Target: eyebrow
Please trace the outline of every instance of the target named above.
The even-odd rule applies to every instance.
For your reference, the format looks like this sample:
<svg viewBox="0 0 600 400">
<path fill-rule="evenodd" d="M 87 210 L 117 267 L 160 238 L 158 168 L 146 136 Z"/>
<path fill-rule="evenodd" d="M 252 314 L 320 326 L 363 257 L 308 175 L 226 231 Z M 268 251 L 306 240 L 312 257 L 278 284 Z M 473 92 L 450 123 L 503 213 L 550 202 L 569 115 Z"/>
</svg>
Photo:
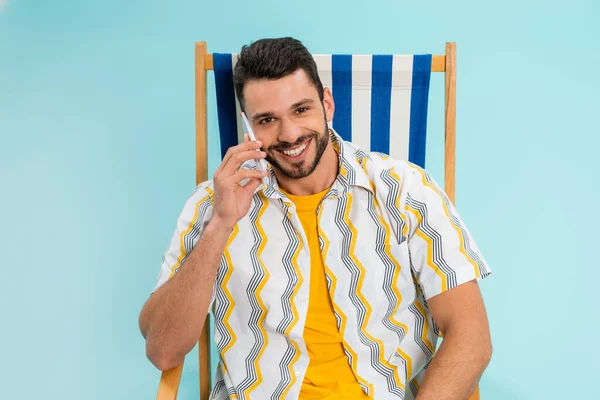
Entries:
<svg viewBox="0 0 600 400">
<path fill-rule="evenodd" d="M 293 104 L 290 108 L 290 109 L 294 109 L 299 107 L 303 105 L 306 105 L 314 103 L 314 100 L 313 100 L 309 98 L 306 98 L 302 100 Z"/>
<path fill-rule="evenodd" d="M 270 118 L 274 117 L 274 114 L 271 112 L 266 112 L 262 113 L 254 114 L 252 117 L 253 122 L 254 121 L 265 118 Z"/>
<path fill-rule="evenodd" d="M 290 108 L 292 110 L 297 108 L 303 105 L 309 105 L 314 104 L 314 100 L 309 98 L 305 98 L 291 105 Z M 264 113 L 259 113 L 255 114 L 252 116 L 252 120 L 257 120 L 265 118 L 272 118 L 276 115 L 275 114 L 271 112 L 262 112 Z"/>
</svg>

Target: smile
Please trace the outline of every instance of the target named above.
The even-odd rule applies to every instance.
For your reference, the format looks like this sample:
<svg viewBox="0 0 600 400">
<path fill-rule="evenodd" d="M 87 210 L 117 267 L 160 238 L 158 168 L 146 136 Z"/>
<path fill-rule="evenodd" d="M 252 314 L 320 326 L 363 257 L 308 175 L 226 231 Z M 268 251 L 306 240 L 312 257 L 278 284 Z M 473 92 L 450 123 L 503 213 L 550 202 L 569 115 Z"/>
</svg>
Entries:
<svg viewBox="0 0 600 400">
<path fill-rule="evenodd" d="M 293 156 L 291 157 L 297 156 L 302 153 L 308 144 L 309 143 L 306 143 L 294 149 L 288 150 L 284 150 L 283 153 L 289 156 Z"/>
<path fill-rule="evenodd" d="M 294 148 L 285 150 L 281 150 L 281 154 L 282 153 L 288 157 L 293 158 L 295 158 L 301 155 L 305 150 L 309 144 L 311 140 L 310 139 L 303 144 Z"/>
</svg>

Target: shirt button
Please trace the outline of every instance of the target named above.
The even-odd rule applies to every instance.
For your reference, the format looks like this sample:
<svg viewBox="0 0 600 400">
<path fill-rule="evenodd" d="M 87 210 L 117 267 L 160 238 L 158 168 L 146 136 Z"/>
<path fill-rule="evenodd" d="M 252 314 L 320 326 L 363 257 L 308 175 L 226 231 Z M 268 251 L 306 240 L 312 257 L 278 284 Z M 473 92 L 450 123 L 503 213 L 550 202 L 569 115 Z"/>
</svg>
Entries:
<svg viewBox="0 0 600 400">
<path fill-rule="evenodd" d="M 299 378 L 301 377 L 303 372 L 299 370 L 295 372 L 296 377 Z"/>
</svg>

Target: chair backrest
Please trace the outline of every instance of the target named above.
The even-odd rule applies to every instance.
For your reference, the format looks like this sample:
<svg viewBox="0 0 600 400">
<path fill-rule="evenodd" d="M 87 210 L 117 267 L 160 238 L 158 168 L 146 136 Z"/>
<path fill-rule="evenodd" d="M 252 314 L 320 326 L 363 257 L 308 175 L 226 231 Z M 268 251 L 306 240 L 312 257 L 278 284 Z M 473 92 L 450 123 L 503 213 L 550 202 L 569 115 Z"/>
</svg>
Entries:
<svg viewBox="0 0 600 400">
<path fill-rule="evenodd" d="M 323 86 L 331 89 L 336 106 L 333 122 L 333 127 L 344 139 L 352 142 L 367 151 L 374 151 L 388 154 L 395 158 L 404 159 L 424 167 L 425 161 L 428 101 L 432 60 L 432 55 L 357 55 L 336 54 L 332 55 L 313 55 Z M 213 59 L 221 151 L 223 157 L 228 148 L 241 142 L 241 126 L 239 105 L 233 88 L 232 73 L 238 58 L 237 54 L 213 53 Z"/>
<path fill-rule="evenodd" d="M 343 138 L 356 144 L 365 150 L 376 151 L 391 155 L 395 158 L 408 160 L 425 168 L 427 118 L 430 78 L 432 72 L 445 72 L 445 191 L 454 203 L 456 80 L 456 43 L 446 43 L 445 55 L 314 55 L 323 85 L 331 88 L 336 107 L 332 126 Z M 196 184 L 208 180 L 207 111 L 207 71 L 214 70 L 221 155 L 231 146 L 240 143 L 242 134 L 239 109 L 232 83 L 232 71 L 237 61 L 237 54 L 209 53 L 205 42 L 197 42 L 195 59 L 196 125 Z M 211 388 L 210 357 L 210 315 L 206 321 L 199 342 L 200 400 L 208 400 Z M 176 400 L 183 364 L 177 367 L 162 374 L 157 395 L 158 400 Z M 479 400 L 479 393 L 477 388 L 469 400 Z"/>
</svg>

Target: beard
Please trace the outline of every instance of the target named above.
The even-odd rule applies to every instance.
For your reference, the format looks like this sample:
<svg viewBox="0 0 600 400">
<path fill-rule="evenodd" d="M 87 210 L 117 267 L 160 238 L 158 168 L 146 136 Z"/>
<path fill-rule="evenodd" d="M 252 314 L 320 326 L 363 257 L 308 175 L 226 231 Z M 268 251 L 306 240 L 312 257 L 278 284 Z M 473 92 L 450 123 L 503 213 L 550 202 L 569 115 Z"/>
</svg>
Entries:
<svg viewBox="0 0 600 400">
<path fill-rule="evenodd" d="M 294 143 L 279 143 L 268 148 L 266 152 L 267 154 L 266 159 L 273 167 L 278 169 L 283 174 L 287 177 L 293 179 L 299 179 L 304 178 L 312 174 L 318 165 L 327 147 L 329 140 L 329 130 L 325 119 L 323 132 L 312 131 L 299 137 Z M 311 139 L 315 142 L 315 155 L 313 160 L 301 160 L 297 162 L 290 163 L 285 167 L 278 162 L 274 151 L 281 151 L 295 147 Z"/>
</svg>

